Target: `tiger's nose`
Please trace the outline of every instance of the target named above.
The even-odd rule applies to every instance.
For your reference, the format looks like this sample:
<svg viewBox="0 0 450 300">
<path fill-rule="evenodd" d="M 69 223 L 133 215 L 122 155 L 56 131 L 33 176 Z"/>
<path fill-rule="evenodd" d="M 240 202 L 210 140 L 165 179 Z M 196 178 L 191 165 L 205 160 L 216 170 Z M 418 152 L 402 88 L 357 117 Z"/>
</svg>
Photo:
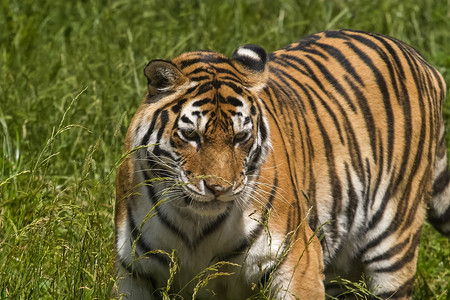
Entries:
<svg viewBox="0 0 450 300">
<path fill-rule="evenodd" d="M 231 191 L 232 187 L 230 186 L 224 186 L 216 184 L 209 185 L 205 183 L 205 186 L 206 190 L 213 194 L 215 197 L 220 196 L 230 191 Z"/>
</svg>

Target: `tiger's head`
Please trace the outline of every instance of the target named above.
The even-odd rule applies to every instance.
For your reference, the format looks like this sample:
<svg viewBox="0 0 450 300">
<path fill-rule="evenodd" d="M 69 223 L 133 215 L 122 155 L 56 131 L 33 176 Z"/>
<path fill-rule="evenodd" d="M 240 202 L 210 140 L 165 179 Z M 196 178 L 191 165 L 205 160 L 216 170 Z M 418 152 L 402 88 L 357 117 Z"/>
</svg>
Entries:
<svg viewBox="0 0 450 300">
<path fill-rule="evenodd" d="M 186 53 L 170 61 L 154 60 L 147 65 L 144 72 L 148 82 L 148 93 L 136 114 L 130 127 L 131 141 L 133 147 L 145 146 L 145 153 L 139 149 L 137 162 L 140 170 L 148 174 L 150 178 L 162 178 L 158 192 L 160 196 L 167 195 L 170 204 L 199 215 L 208 216 L 220 215 L 230 209 L 232 205 L 244 206 L 254 185 L 255 176 L 257 176 L 270 146 L 269 128 L 258 93 L 266 85 L 268 78 L 267 54 L 260 46 L 246 45 L 235 50 L 231 59 L 218 53 L 203 51 Z"/>
</svg>

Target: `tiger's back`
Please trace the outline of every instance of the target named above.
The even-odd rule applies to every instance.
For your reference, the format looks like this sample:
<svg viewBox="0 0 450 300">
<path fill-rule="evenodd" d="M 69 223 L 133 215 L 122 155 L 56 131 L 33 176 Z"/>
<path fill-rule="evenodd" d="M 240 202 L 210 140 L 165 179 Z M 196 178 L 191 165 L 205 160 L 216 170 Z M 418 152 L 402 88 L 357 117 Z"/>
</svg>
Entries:
<svg viewBox="0 0 450 300">
<path fill-rule="evenodd" d="M 441 224 L 447 223 L 446 235 L 449 234 L 448 223 L 448 176 L 442 108 L 445 97 L 445 84 L 440 74 L 434 69 L 411 47 L 394 39 L 378 35 L 351 31 L 338 31 L 315 35 L 271 54 L 271 71 L 274 85 L 287 94 L 267 110 L 284 116 L 276 121 L 287 132 L 295 132 L 293 151 L 303 189 L 307 194 L 312 210 L 308 220 L 313 230 L 324 224 L 322 230 L 326 237 L 322 242 L 325 264 L 330 276 L 341 275 L 357 280 L 363 270 L 373 287 L 382 287 L 380 295 L 386 297 L 393 295 L 397 297 L 410 296 L 415 270 L 418 244 L 428 205 L 433 205 L 431 196 L 444 198 L 434 202 L 447 208 L 447 212 L 441 208 Z M 437 178 L 446 178 L 437 184 L 433 185 Z M 285 105 L 292 109 L 283 111 Z M 297 132 L 291 128 L 301 128 Z"/>
<path fill-rule="evenodd" d="M 132 274 L 121 281 L 119 291 L 134 297 L 152 294 L 168 282 L 170 261 L 165 255 L 175 249 L 181 269 L 175 278 L 175 289 L 189 295 L 193 277 L 209 265 L 223 261 L 241 265 L 222 269 L 238 275 L 219 279 L 207 286 L 224 298 L 250 296 L 256 286 L 270 286 L 270 296 L 277 298 L 288 298 L 296 295 L 316 299 L 324 297 L 322 283 L 322 254 L 328 280 L 339 274 L 357 280 L 363 271 L 370 285 L 379 297 L 407 298 L 411 295 L 421 229 L 428 206 L 431 219 L 440 231 L 449 236 L 450 193 L 442 109 L 445 93 L 445 85 L 441 76 L 412 48 L 392 38 L 353 31 L 330 31 L 310 36 L 268 55 L 259 46 L 249 45 L 237 48 L 231 60 L 215 52 L 194 52 L 181 55 L 171 62 L 152 61 L 145 70 L 149 83 L 149 92 L 134 118 L 127 134 L 126 151 L 142 146 L 119 169 L 117 184 L 116 227 L 119 272 Z M 313 233 L 317 230 L 323 234 L 322 249 Z M 336 287 L 327 285 L 327 294 Z"/>
</svg>

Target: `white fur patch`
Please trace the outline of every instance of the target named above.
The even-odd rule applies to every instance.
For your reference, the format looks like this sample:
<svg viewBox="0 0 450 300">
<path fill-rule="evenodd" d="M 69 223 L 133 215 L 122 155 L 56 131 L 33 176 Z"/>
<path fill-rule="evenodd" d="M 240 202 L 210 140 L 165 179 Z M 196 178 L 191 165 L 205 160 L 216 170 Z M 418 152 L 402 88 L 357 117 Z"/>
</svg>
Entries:
<svg viewBox="0 0 450 300">
<path fill-rule="evenodd" d="M 239 48 L 236 53 L 238 56 L 245 57 L 252 59 L 252 60 L 261 61 L 261 59 L 259 55 L 255 52 L 249 49 L 245 48 Z"/>
</svg>

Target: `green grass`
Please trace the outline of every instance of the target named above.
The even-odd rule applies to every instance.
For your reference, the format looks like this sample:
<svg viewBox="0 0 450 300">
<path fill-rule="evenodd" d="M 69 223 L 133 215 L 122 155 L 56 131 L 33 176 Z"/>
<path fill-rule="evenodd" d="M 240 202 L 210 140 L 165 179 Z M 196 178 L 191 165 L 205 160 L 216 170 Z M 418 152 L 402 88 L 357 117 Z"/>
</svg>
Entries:
<svg viewBox="0 0 450 300">
<path fill-rule="evenodd" d="M 113 262 L 113 240 L 114 180 L 116 164 L 120 158 L 126 128 L 145 91 L 146 84 L 142 71 L 148 60 L 156 58 L 170 58 L 185 51 L 204 49 L 217 50 L 229 56 L 237 46 L 248 43 L 256 43 L 271 51 L 290 43 L 307 34 L 327 29 L 350 28 L 392 35 L 413 45 L 442 73 L 450 85 L 450 4 L 447 0 L 381 1 L 358 0 L 346 1 L 305 0 L 301 1 L 182 1 L 167 0 L 161 1 L 60 1 L 0 0 L 0 252 L 0 298 L 19 299 L 76 299 L 107 298 L 114 279 Z M 450 295 L 450 242 L 426 225 L 422 239 L 414 299 L 448 299 Z M 446 103 L 445 118 L 450 121 L 450 104 Z"/>
</svg>

